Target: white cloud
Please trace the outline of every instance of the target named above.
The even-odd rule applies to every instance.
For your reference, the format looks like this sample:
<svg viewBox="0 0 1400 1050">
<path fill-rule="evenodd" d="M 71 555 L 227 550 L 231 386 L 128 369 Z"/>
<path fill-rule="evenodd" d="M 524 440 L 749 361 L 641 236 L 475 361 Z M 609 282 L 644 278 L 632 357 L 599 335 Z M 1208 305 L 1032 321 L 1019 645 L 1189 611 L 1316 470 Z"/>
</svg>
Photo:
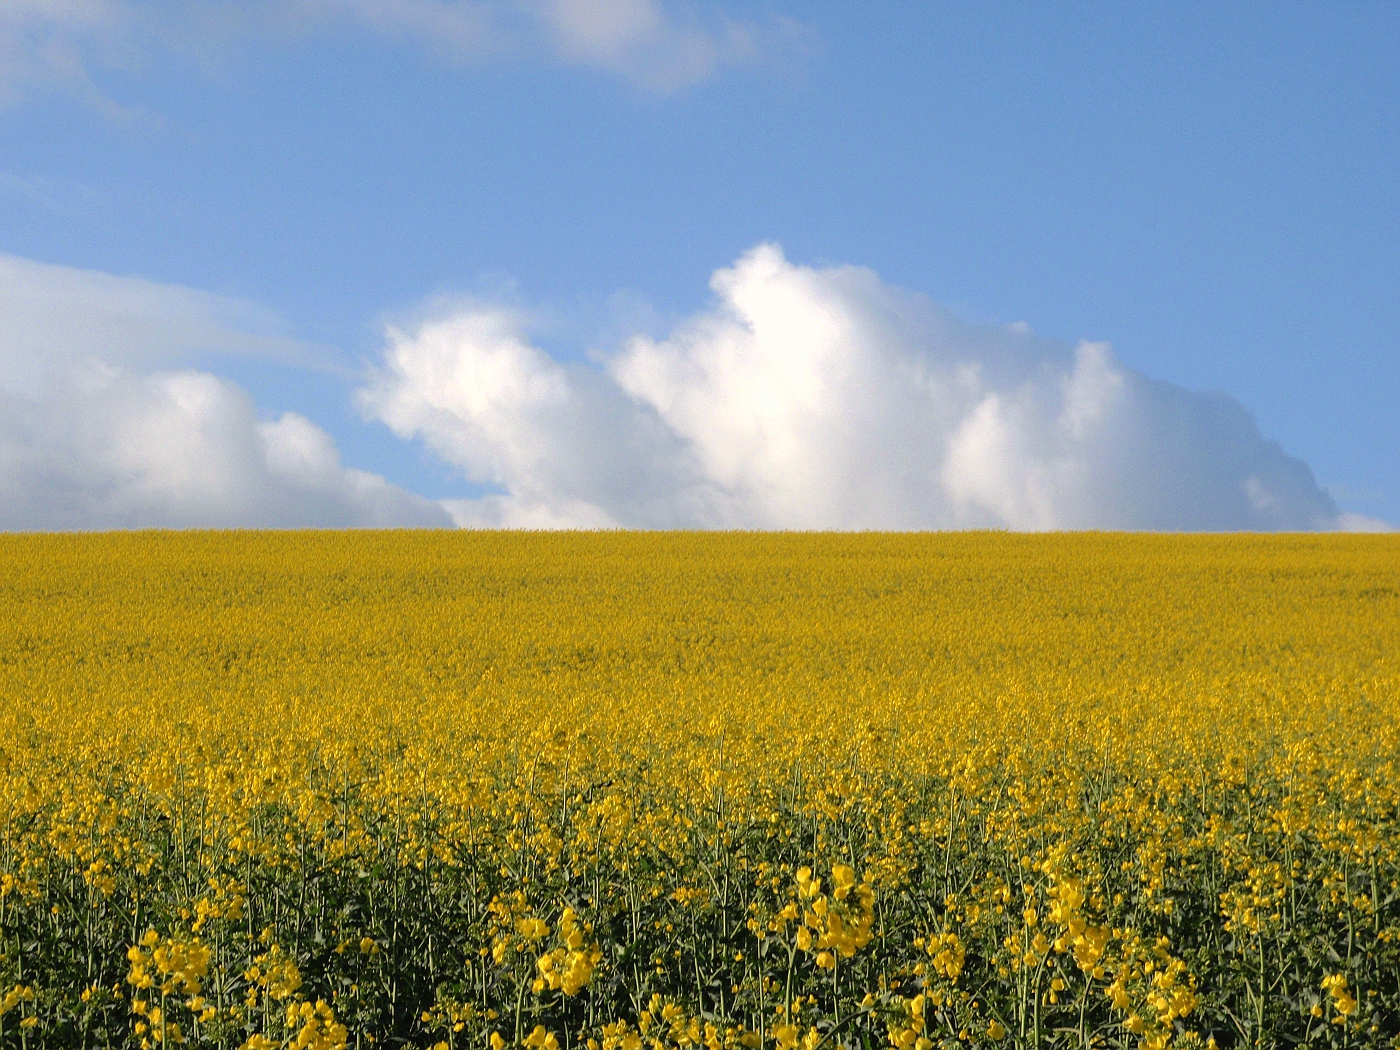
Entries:
<svg viewBox="0 0 1400 1050">
<path fill-rule="evenodd" d="M 1245 409 L 1225 395 L 1196 393 L 1151 380 L 1118 362 L 1106 344 L 1068 346 L 1037 338 L 1026 326 L 976 327 L 858 267 L 811 268 L 790 264 L 776 246 L 764 244 L 713 276 L 714 303 L 660 339 L 636 335 L 593 363 L 561 362 L 530 343 L 528 316 L 489 302 L 458 304 L 418 324 L 389 330 L 383 362 L 358 393 L 364 411 L 496 491 L 480 499 L 430 502 L 342 464 L 330 436 L 295 412 L 262 420 L 241 388 L 195 364 L 223 354 L 250 354 L 304 365 L 320 352 L 289 337 L 279 317 L 252 304 L 193 290 L 0 256 L 0 529 L 222 526 L 373 526 L 867 528 L 1387 529 L 1385 522 L 1339 511 L 1305 465 L 1262 437 Z"/>
<path fill-rule="evenodd" d="M 361 394 L 362 406 L 404 439 L 417 438 L 472 480 L 495 484 L 505 493 L 450 506 L 461 524 L 783 528 L 941 528 L 1316 529 L 1348 526 L 1306 466 L 1260 435 L 1248 412 L 1227 396 L 1191 392 L 1149 379 L 1118 362 L 1106 344 L 1083 343 L 1074 349 L 1033 336 L 1024 326 L 969 327 L 917 295 L 884 285 L 870 270 L 854 267 L 813 268 L 791 265 L 776 246 L 763 245 L 712 277 L 716 303 L 659 341 L 640 335 L 595 365 L 559 363 L 529 343 L 522 316 L 480 302 L 389 336 L 383 367 Z"/>
<path fill-rule="evenodd" d="M 288 44 L 312 36 L 350 29 L 454 62 L 473 62 L 488 56 L 534 55 L 618 74 L 643 90 L 665 93 L 709 79 L 720 67 L 808 50 L 809 31 L 789 20 L 752 21 L 728 17 L 717 7 L 698 8 L 665 0 L 177 0 L 156 5 L 123 0 L 3 0 L 0 4 L 0 106 L 17 103 L 33 92 L 57 91 L 81 98 L 115 119 L 131 120 L 143 111 L 119 103 L 100 87 L 95 72 L 137 69 L 159 57 L 172 57 L 195 66 L 218 65 L 226 56 L 249 42 Z"/>
<path fill-rule="evenodd" d="M 703 490 L 685 492 L 690 462 L 682 445 L 656 415 L 639 409 L 606 373 L 585 365 L 560 365 L 521 339 L 521 319 L 506 310 L 473 309 L 421 327 L 411 335 L 390 329 L 386 369 L 361 395 L 362 406 L 403 438 L 421 437 L 439 457 L 462 468 L 472 481 L 507 486 L 511 495 L 448 504 L 459 523 L 511 527 L 597 527 L 633 523 L 663 526 L 687 525 L 697 511 L 685 501 L 708 496 Z"/>
<path fill-rule="evenodd" d="M 210 354 L 251 354 L 306 364 L 317 352 L 288 337 L 274 314 L 246 303 L 188 289 L 0 256 L 0 529 L 170 527 L 451 525 L 444 508 L 397 489 L 379 477 L 342 466 L 330 437 L 299 414 L 261 421 L 246 394 L 236 385 L 206 372 L 176 367 Z"/>
<path fill-rule="evenodd" d="M 380 477 L 343 467 L 329 437 L 303 417 L 290 412 L 273 421 L 260 421 L 248 397 L 235 384 L 203 372 L 169 372 L 144 376 L 92 366 L 75 369 L 63 391 L 38 399 L 0 394 L 0 530 L 97 529 L 153 527 L 326 527 L 449 526 L 452 520 L 441 507 L 391 486 Z"/>
</svg>

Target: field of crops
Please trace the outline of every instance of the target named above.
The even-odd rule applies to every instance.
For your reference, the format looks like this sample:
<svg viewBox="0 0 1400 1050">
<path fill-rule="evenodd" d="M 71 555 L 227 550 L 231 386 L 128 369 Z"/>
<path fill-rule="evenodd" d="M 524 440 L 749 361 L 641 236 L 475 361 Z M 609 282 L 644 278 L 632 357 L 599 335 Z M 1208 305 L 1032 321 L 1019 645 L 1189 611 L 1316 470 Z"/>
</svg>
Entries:
<svg viewBox="0 0 1400 1050">
<path fill-rule="evenodd" d="M 933 1047 L 1400 1047 L 1400 538 L 725 534 L 170 533 L 0 537 L 0 1047 L 429 1047 L 552 1050 L 929 1050 Z"/>
</svg>

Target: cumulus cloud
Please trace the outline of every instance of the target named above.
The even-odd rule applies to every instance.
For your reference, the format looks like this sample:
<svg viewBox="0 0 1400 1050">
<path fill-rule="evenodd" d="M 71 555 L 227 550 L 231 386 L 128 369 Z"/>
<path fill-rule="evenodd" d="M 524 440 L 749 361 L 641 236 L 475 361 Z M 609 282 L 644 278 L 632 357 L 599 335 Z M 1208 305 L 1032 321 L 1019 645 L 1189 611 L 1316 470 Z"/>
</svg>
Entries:
<svg viewBox="0 0 1400 1050">
<path fill-rule="evenodd" d="M 178 366 L 208 354 L 253 354 L 303 362 L 314 352 L 286 336 L 274 315 L 245 303 L 183 288 L 0 257 L 0 529 L 186 527 L 451 525 L 442 507 L 395 488 L 382 478 L 342 466 L 330 437 L 302 416 L 290 412 L 274 420 L 260 419 L 247 395 L 235 384 L 204 371 Z"/>
<path fill-rule="evenodd" d="M 413 48 L 452 62 L 474 62 L 487 56 L 534 55 L 618 74 L 643 90 L 665 93 L 703 81 L 723 66 L 810 51 L 809 31 L 789 19 L 757 21 L 729 17 L 718 7 L 686 5 L 660 0 L 175 0 L 155 6 L 126 0 L 5 0 L 0 5 L 0 105 L 16 103 L 34 91 L 57 91 L 80 97 L 114 118 L 129 119 L 140 111 L 117 102 L 99 87 L 93 73 L 113 69 L 136 69 L 160 56 L 173 56 L 196 66 L 218 64 L 230 51 L 250 42 L 285 43 L 347 29 Z"/>
<path fill-rule="evenodd" d="M 521 318 L 503 309 L 476 309 L 426 324 L 411 334 L 391 329 L 386 369 L 361 394 L 362 405 L 404 439 L 419 437 L 441 458 L 462 468 L 470 480 L 506 487 L 510 494 L 448 504 L 460 524 L 509 527 L 601 527 L 627 523 L 657 527 L 683 526 L 714 517 L 703 507 L 689 504 L 711 498 L 682 443 L 658 415 L 639 407 L 609 375 L 593 366 L 559 364 L 523 339 Z"/>
<path fill-rule="evenodd" d="M 247 396 L 232 383 L 204 372 L 170 372 L 143 376 L 91 366 L 74 371 L 63 394 L 36 399 L 0 393 L 0 528 L 12 530 L 93 529 L 155 527 L 447 526 L 452 522 L 441 507 L 392 487 L 380 477 L 343 467 L 329 436 L 303 417 L 290 412 L 273 421 L 260 420 Z"/>
<path fill-rule="evenodd" d="M 1229 530 L 1319 529 L 1349 526 L 1306 465 L 1261 436 L 1247 410 L 1225 395 L 1192 392 L 1150 379 L 1119 362 L 1105 343 L 1067 346 L 1037 337 L 1022 326 L 976 327 L 856 266 L 815 268 L 793 265 L 775 245 L 762 245 L 712 277 L 715 304 L 659 340 L 640 335 L 591 364 L 560 362 L 529 343 L 527 320 L 516 312 L 478 303 L 389 334 L 383 365 L 360 395 L 363 408 L 405 439 L 418 439 L 472 480 L 496 486 L 498 494 L 450 506 L 459 523 L 471 525 L 889 529 L 985 527 Z"/>
</svg>

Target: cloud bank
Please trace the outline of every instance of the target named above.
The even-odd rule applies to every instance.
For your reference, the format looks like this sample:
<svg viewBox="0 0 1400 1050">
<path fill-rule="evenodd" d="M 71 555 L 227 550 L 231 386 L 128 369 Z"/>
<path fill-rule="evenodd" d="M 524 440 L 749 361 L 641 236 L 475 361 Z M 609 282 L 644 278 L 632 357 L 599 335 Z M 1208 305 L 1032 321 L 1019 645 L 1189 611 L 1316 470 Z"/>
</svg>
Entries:
<svg viewBox="0 0 1400 1050">
<path fill-rule="evenodd" d="M 459 524 L 516 527 L 653 527 L 838 529 L 931 529 L 981 527 L 1024 529 L 1307 530 L 1355 526 L 1316 483 L 1308 467 L 1262 436 L 1245 408 L 1225 395 L 1191 392 L 1144 376 L 1118 362 L 1106 343 L 1082 343 L 1073 348 L 1037 337 L 1023 327 L 970 327 L 921 297 L 887 285 L 866 268 L 793 266 L 776 245 L 761 245 L 712 277 L 715 303 L 659 340 L 639 335 L 593 364 L 560 362 L 529 343 L 527 319 L 510 310 L 482 303 L 389 334 L 382 366 L 360 393 L 362 408 L 403 439 L 417 439 L 472 480 L 497 487 L 498 494 L 449 504 Z"/>
<path fill-rule="evenodd" d="M 490 301 L 461 305 L 389 332 L 382 356 L 357 393 L 362 410 L 404 440 L 418 441 L 490 493 L 477 499 L 428 501 L 342 463 L 330 436 L 300 414 L 260 417 L 246 393 L 206 364 L 233 353 L 306 368 L 321 352 L 290 337 L 278 317 L 251 304 L 189 289 L 0 257 L 0 529 L 424 526 L 863 529 L 943 528 L 1233 530 L 1383 529 L 1384 523 L 1339 511 L 1307 467 L 1261 435 L 1246 410 L 1226 395 L 1192 392 L 1150 379 L 1117 361 L 1106 343 L 1067 345 L 1037 337 L 1024 326 L 968 326 L 921 296 L 885 284 L 867 268 L 794 266 L 776 245 L 761 245 L 712 276 L 713 303 L 660 337 L 636 335 L 587 361 L 559 361 L 531 342 L 528 314 Z"/>
</svg>

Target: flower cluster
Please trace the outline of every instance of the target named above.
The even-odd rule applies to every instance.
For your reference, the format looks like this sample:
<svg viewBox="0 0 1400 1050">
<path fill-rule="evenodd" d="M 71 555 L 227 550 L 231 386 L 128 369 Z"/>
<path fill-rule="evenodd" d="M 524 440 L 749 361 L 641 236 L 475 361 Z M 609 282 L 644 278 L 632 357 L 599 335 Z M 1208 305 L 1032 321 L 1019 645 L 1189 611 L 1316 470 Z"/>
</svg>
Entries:
<svg viewBox="0 0 1400 1050">
<path fill-rule="evenodd" d="M 561 991 L 567 996 L 574 996 L 591 981 L 594 970 L 602 959 L 602 953 L 596 944 L 586 940 L 592 932 L 592 925 L 580 923 L 573 909 L 565 906 L 558 922 L 557 933 L 559 946 L 537 958 L 536 965 L 538 975 L 531 986 L 536 995 L 546 990 Z"/>
<path fill-rule="evenodd" d="M 796 931 L 796 944 L 802 951 L 814 953 L 816 964 L 823 969 L 834 969 L 838 957 L 850 958 L 869 943 L 873 935 L 875 893 L 868 881 L 857 884 L 854 868 L 838 863 L 831 869 L 832 885 L 830 894 L 822 893 L 823 881 L 814 877 L 810 867 L 799 867 L 795 877 L 797 897 L 801 910 L 801 922 Z"/>
</svg>

